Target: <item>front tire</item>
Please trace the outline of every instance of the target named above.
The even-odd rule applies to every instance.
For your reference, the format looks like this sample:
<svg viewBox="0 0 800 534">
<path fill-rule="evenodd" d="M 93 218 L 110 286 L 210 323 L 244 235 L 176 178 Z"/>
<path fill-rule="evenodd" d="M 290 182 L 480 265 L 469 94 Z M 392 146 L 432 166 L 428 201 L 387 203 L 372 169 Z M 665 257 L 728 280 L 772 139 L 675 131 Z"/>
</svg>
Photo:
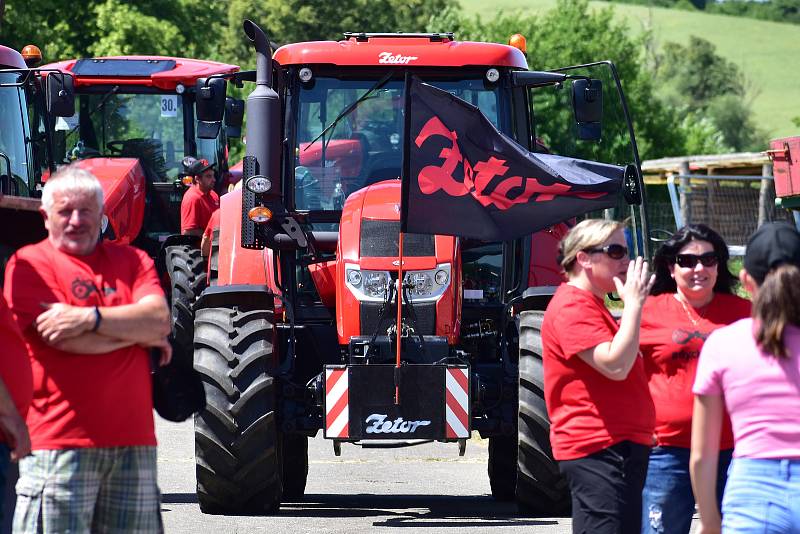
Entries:
<svg viewBox="0 0 800 534">
<path fill-rule="evenodd" d="M 274 378 L 271 374 L 275 331 L 272 310 L 219 307 L 197 309 L 195 324 L 195 369 L 203 376 L 208 406 L 195 419 L 195 438 L 197 493 L 201 510 L 205 513 L 233 515 L 265 515 L 277 512 L 282 498 L 282 468 L 280 437 L 276 423 L 277 390 Z"/>
<path fill-rule="evenodd" d="M 516 497 L 520 510 L 538 515 L 558 516 L 568 514 L 571 506 L 571 498 L 566 479 L 561 475 L 553 457 L 549 439 L 550 423 L 547 413 L 544 396 L 541 330 L 543 311 L 527 311 L 520 314 L 519 401 Z"/>
</svg>

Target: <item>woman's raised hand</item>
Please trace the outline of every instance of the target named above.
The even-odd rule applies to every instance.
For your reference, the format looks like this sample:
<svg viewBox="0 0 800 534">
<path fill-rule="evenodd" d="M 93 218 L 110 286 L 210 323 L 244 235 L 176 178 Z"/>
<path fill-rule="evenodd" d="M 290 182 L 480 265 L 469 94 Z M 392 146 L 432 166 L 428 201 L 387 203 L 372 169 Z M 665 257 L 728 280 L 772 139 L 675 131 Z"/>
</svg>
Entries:
<svg viewBox="0 0 800 534">
<path fill-rule="evenodd" d="M 624 283 L 617 277 L 613 278 L 617 291 L 618 296 L 626 304 L 631 304 L 636 303 L 640 305 L 644 303 L 655 281 L 655 274 L 648 273 L 648 263 L 640 256 L 628 264 L 626 279 Z"/>
</svg>

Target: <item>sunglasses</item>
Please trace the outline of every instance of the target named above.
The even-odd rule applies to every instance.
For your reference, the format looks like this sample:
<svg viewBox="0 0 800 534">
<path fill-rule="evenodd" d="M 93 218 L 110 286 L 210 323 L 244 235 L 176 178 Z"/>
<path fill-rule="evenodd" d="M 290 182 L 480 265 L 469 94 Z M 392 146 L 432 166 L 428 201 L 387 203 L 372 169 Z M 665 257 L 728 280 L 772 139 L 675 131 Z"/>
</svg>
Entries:
<svg viewBox="0 0 800 534">
<path fill-rule="evenodd" d="M 683 268 L 695 268 L 699 262 L 705 267 L 712 267 L 718 265 L 719 259 L 715 252 L 708 252 L 701 255 L 689 254 L 678 254 L 675 258 L 675 263 Z"/>
<path fill-rule="evenodd" d="M 623 258 L 628 257 L 628 248 L 622 245 L 616 244 L 611 244 L 603 247 L 583 249 L 583 251 L 587 253 L 604 253 L 610 258 L 615 260 L 619 260 Z"/>
</svg>

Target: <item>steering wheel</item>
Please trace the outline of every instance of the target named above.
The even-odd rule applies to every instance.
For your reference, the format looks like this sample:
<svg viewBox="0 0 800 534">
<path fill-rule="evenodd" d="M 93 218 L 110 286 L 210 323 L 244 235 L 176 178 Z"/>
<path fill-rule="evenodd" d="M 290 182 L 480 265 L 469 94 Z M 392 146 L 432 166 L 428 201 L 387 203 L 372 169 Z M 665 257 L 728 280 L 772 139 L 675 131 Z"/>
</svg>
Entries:
<svg viewBox="0 0 800 534">
<path fill-rule="evenodd" d="M 120 155 L 122 154 L 125 141 L 121 140 L 113 140 L 106 143 L 106 149 L 110 154 L 115 155 Z"/>
</svg>

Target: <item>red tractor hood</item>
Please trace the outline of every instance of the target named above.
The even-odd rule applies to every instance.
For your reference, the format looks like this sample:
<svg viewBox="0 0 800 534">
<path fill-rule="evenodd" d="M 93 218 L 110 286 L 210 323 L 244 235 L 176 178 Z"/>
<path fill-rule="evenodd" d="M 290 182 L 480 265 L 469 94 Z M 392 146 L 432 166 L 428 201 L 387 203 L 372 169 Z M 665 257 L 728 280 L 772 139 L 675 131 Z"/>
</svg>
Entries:
<svg viewBox="0 0 800 534">
<path fill-rule="evenodd" d="M 141 230 L 145 203 L 145 175 L 142 167 L 136 158 L 91 158 L 77 161 L 73 164 L 92 173 L 100 182 L 103 188 L 105 205 L 104 210 L 110 227 L 104 234 L 108 240 L 123 244 L 127 244 L 134 240 Z"/>
</svg>

